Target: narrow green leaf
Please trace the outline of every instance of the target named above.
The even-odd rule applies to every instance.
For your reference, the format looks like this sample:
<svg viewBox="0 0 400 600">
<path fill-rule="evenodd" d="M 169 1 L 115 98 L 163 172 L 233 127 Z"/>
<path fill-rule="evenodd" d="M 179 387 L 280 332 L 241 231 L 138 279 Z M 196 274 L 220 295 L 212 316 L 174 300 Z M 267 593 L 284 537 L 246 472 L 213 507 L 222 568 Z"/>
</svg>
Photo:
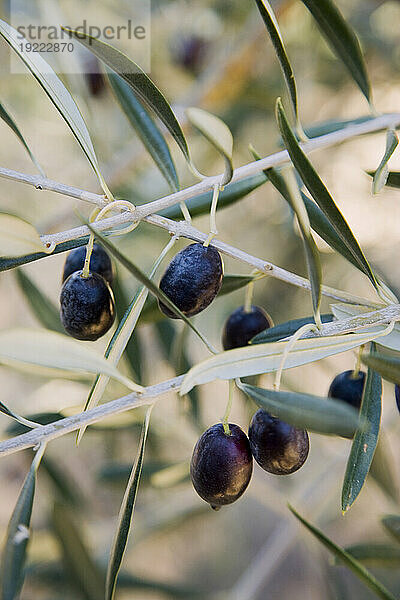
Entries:
<svg viewBox="0 0 400 600">
<path fill-rule="evenodd" d="M 267 180 L 263 174 L 257 174 L 228 184 L 220 191 L 218 201 L 218 211 L 235 203 L 243 198 L 266 182 Z M 209 214 L 213 195 L 212 191 L 203 193 L 188 200 L 185 203 L 192 217 L 191 218 L 205 214 Z M 168 218 L 175 219 L 182 219 L 182 213 L 179 205 L 175 205 L 163 210 L 159 214 Z"/>
<path fill-rule="evenodd" d="M 121 76 L 112 72 L 108 72 L 108 79 L 119 103 L 122 109 L 165 179 L 174 192 L 179 191 L 179 183 L 177 173 L 167 144 L 162 134 L 142 104 L 136 97 L 130 85 L 123 80 Z"/>
<path fill-rule="evenodd" d="M 9 113 L 6 109 L 4 105 L 0 101 L 0 117 L 12 130 L 16 135 L 24 147 L 28 154 L 30 158 L 42 176 L 45 177 L 45 174 L 43 170 L 33 154 L 23 136 L 16 123 Z"/>
<path fill-rule="evenodd" d="M 388 129 L 386 136 L 386 146 L 384 155 L 377 169 L 374 174 L 373 179 L 372 190 L 373 194 L 378 194 L 386 184 L 389 174 L 387 163 L 395 150 L 399 142 L 396 131 L 393 129 Z"/>
<path fill-rule="evenodd" d="M 254 400 L 259 407 L 288 423 L 296 427 L 328 435 L 352 435 L 359 424 L 359 418 L 356 410 L 344 402 L 302 393 L 269 390 L 242 383 L 239 386 L 241 390 Z"/>
<path fill-rule="evenodd" d="M 16 270 L 16 276 L 18 284 L 26 299 L 32 311 L 40 323 L 46 328 L 60 333 L 64 333 L 64 329 L 61 324 L 59 312 L 47 296 L 46 297 L 25 272 L 20 269 Z"/>
<path fill-rule="evenodd" d="M 307 7 L 317 23 L 326 40 L 336 55 L 341 60 L 369 103 L 371 102 L 371 88 L 362 53 L 359 42 L 353 30 L 345 20 L 335 4 L 332 0 L 302 0 L 303 4 Z"/>
<path fill-rule="evenodd" d="M 125 348 L 124 353 L 136 381 L 140 384 L 142 383 L 142 349 L 138 332 L 136 326 L 128 341 Z M 130 304 L 127 299 L 125 291 L 119 278 L 117 277 L 113 284 L 113 289 L 118 320 L 120 324 L 123 321 Z M 143 307 L 139 317 L 139 320 L 143 312 Z"/>
<path fill-rule="evenodd" d="M 360 415 L 368 424 L 368 429 L 358 429 L 355 434 L 346 469 L 342 491 L 342 511 L 345 512 L 350 508 L 359 495 L 367 477 L 374 455 L 378 439 L 381 415 L 382 385 L 381 377 L 369 367 L 364 389 L 360 411 Z"/>
<path fill-rule="evenodd" d="M 251 344 L 259 344 L 278 341 L 284 338 L 292 336 L 301 327 L 309 323 L 313 323 L 313 316 L 288 321 L 277 325 L 258 334 L 251 340 Z M 321 314 L 321 322 L 324 323 L 332 322 L 334 318 L 332 314 Z"/>
<path fill-rule="evenodd" d="M 90 136 L 82 116 L 76 104 L 71 95 L 57 75 L 46 61 L 42 57 L 38 52 L 27 52 L 20 48 L 27 42 L 16 30 L 4 21 L 0 19 L 0 33 L 22 60 L 37 80 L 55 106 L 70 128 L 88 159 L 97 175 L 106 195 L 112 197 L 100 171 L 97 159 Z"/>
<path fill-rule="evenodd" d="M 18 597 L 19 591 L 23 583 L 23 569 L 26 557 L 27 546 L 30 536 L 29 530 L 35 491 L 37 471 L 44 452 L 45 447 L 41 446 L 37 452 L 34 458 L 30 469 L 27 475 L 13 512 L 8 526 L 5 546 L 3 554 L 0 575 L 0 594 L 2 600 L 13 600 Z"/>
<path fill-rule="evenodd" d="M 112 546 L 107 571 L 105 600 L 112 600 L 114 596 L 118 575 L 126 548 L 134 510 L 143 462 L 145 445 L 147 436 L 151 412 L 151 408 L 147 410 L 143 426 L 137 454 L 123 499 L 119 515 L 119 521 Z"/>
<path fill-rule="evenodd" d="M 391 535 L 400 543 L 400 516 L 396 515 L 387 515 L 382 518 L 382 523 L 390 535 Z"/>
<path fill-rule="evenodd" d="M 52 525 L 58 541 L 61 547 L 63 559 L 69 575 L 68 580 L 86 600 L 98 600 L 104 596 L 104 580 L 103 573 L 98 568 L 90 554 L 88 549 L 82 538 L 81 532 L 82 528 L 77 526 L 72 517 L 69 510 L 60 503 L 55 503 L 52 515 Z"/>
<path fill-rule="evenodd" d="M 22 368 L 33 367 L 41 367 L 51 371 L 54 377 L 59 370 L 62 374 L 66 372 L 104 373 L 116 379 L 134 391 L 140 391 L 141 388 L 119 373 L 115 366 L 94 350 L 68 336 L 47 330 L 13 329 L 0 331 L 0 363 Z"/>
<path fill-rule="evenodd" d="M 389 357 L 380 355 L 374 355 L 370 354 L 362 357 L 362 362 L 372 369 L 379 373 L 384 379 L 396 384 L 400 384 L 400 358 Z"/>
<path fill-rule="evenodd" d="M 42 242 L 38 233 L 32 225 L 23 219 L 13 215 L 5 213 L 0 213 L 0 252 L 1 256 L 6 258 L 19 256 L 28 253 L 43 251 L 45 255 L 49 253 L 45 246 Z"/>
<path fill-rule="evenodd" d="M 147 277 L 141 270 L 122 254 L 119 251 L 115 246 L 102 235 L 93 228 L 91 224 L 87 224 L 90 230 L 94 232 L 99 243 L 102 245 L 124 266 L 155 296 L 181 319 L 188 325 L 205 344 L 209 347 L 208 343 L 203 336 L 193 324 L 171 301 L 154 282 Z"/>
<path fill-rule="evenodd" d="M 297 512 L 293 507 L 289 505 L 289 508 L 293 514 L 319 541 L 336 557 L 347 567 L 370 589 L 380 598 L 383 600 L 396 600 L 394 596 L 360 563 L 343 549 L 337 545 L 331 540 L 325 536 L 322 532 L 302 517 Z"/>
<path fill-rule="evenodd" d="M 398 189 L 400 188 L 400 172 L 392 171 L 390 172 L 389 172 L 384 186 L 391 187 Z M 374 177 L 376 172 L 372 171 L 367 172 L 370 176 Z"/>
<path fill-rule="evenodd" d="M 225 185 L 229 183 L 232 177 L 233 173 L 232 152 L 233 154 L 233 138 L 231 132 L 225 123 L 219 118 L 203 109 L 191 107 L 186 110 L 186 114 L 189 121 L 214 147 L 223 157 L 225 161 L 225 172 L 221 184 Z"/>
<path fill-rule="evenodd" d="M 278 124 L 288 152 L 291 159 L 303 182 L 318 205 L 328 219 L 338 235 L 359 264 L 360 268 L 369 278 L 376 289 L 377 283 L 369 265 L 359 245 L 345 219 L 337 207 L 333 199 L 317 173 L 310 162 L 308 158 L 302 150 L 292 131 L 286 116 L 280 99 L 278 99 L 276 107 L 277 117 Z"/>
<path fill-rule="evenodd" d="M 291 103 L 293 112 L 296 122 L 298 121 L 298 107 L 296 85 L 295 79 L 292 67 L 288 58 L 281 34 L 274 12 L 268 0 L 255 0 L 259 11 L 261 15 L 273 45 L 281 68 Z"/>
<path fill-rule="evenodd" d="M 0 257 L 0 272 L 14 269 L 18 267 L 47 257 L 49 254 L 45 252 L 36 251 L 30 252 L 17 257 Z M 51 254 L 51 256 L 88 244 L 89 235 L 79 239 L 61 243 L 57 245 Z"/>
<path fill-rule="evenodd" d="M 100 59 L 111 69 L 121 76 L 139 97 L 151 108 L 164 124 L 171 134 L 187 159 L 190 163 L 190 156 L 186 140 L 182 130 L 169 104 L 161 92 L 139 66 L 124 54 L 117 49 L 108 44 L 90 36 L 85 33 L 75 31 L 67 27 L 62 27 L 69 35 L 78 41 Z"/>
<path fill-rule="evenodd" d="M 289 341 L 279 341 L 274 343 L 255 344 L 244 347 L 222 352 L 195 365 L 186 375 L 182 383 L 180 393 L 185 395 L 196 385 L 207 383 L 219 379 L 232 379 L 276 371 L 280 366 L 283 353 Z M 368 333 L 357 333 L 338 336 L 318 337 L 298 340 L 290 352 L 285 362 L 284 368 L 287 369 L 316 361 L 348 350 L 359 346 L 378 337 L 381 332 L 374 332 Z"/>
<path fill-rule="evenodd" d="M 291 167 L 282 171 L 282 175 L 276 171 L 270 169 L 268 175 L 272 183 L 275 185 L 274 181 L 281 179 L 278 189 L 284 187 L 285 191 L 285 198 L 292 209 L 297 218 L 304 245 L 308 274 L 311 285 L 311 292 L 315 323 L 319 324 L 320 320 L 321 287 L 322 283 L 322 269 L 318 250 L 310 230 L 310 223 L 307 211 Z"/>
<path fill-rule="evenodd" d="M 371 543 L 357 544 L 345 548 L 345 552 L 349 554 L 355 559 L 363 564 L 375 567 L 385 567 L 392 568 L 399 567 L 400 563 L 400 548 L 389 544 L 370 542 Z M 338 564 L 342 561 L 337 560 Z"/>
</svg>

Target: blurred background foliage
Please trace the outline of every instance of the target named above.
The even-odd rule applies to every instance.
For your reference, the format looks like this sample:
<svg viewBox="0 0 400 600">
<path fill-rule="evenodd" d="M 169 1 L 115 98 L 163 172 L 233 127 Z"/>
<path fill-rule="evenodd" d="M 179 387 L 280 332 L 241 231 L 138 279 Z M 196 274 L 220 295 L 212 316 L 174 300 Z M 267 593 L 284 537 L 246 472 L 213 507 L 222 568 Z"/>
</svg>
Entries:
<svg viewBox="0 0 400 600">
<path fill-rule="evenodd" d="M 196 394 L 182 400 L 173 394 L 160 399 L 153 414 L 133 530 L 120 579 L 118 598 L 215 598 L 225 590 L 230 598 L 239 600 L 288 599 L 306 600 L 371 598 L 371 594 L 343 567 L 333 566 L 330 558 L 299 526 L 287 509 L 287 500 L 343 546 L 389 540 L 379 521 L 383 514 L 398 511 L 400 420 L 395 407 L 393 386 L 385 382 L 382 434 L 374 477 L 370 477 L 359 500 L 346 516 L 339 514 L 340 491 L 351 442 L 312 434 L 310 458 L 300 472 L 283 479 L 268 475 L 256 466 L 249 490 L 239 502 L 215 514 L 195 495 L 188 477 L 188 464 L 194 444 L 202 430 L 222 418 L 228 392 L 227 382 L 216 382 L 197 389 Z M 151 26 L 152 78 L 170 100 L 189 138 L 196 164 L 209 175 L 223 171 L 222 161 L 209 145 L 186 126 L 183 108 L 197 105 L 222 117 L 234 133 L 234 166 L 252 161 L 247 144 L 252 143 L 263 156 L 280 149 L 274 114 L 275 99 L 284 89 L 278 62 L 254 2 L 239 0 L 153 0 Z M 143 415 L 139 410 L 89 428 L 78 449 L 73 434 L 52 443 L 40 468 L 23 600 L 98 599 L 122 494 L 136 452 Z M 384 132 L 312 154 L 312 160 L 374 267 L 399 292 L 400 272 L 398 267 L 400 207 L 398 191 L 387 189 L 373 198 L 367 171 L 376 169 L 385 149 Z M 273 4 L 297 79 L 301 119 L 305 126 L 333 119 L 352 119 L 369 113 L 365 100 L 326 44 L 306 8 L 296 0 L 275 0 Z M 108 87 L 78 75 L 63 77 L 86 119 L 106 180 L 116 196 L 142 204 L 170 192 L 121 111 Z M 62 119 L 30 75 L 11 75 L 8 71 L 8 49 L 0 43 L 1 98 L 17 122 L 49 178 L 97 192 L 98 183 Z M 218 212 L 219 238 L 298 274 L 306 275 L 301 239 L 286 203 L 267 182 L 240 202 Z M 392 0 L 341 0 L 336 2 L 360 37 L 373 87 L 376 106 L 380 112 L 396 112 L 400 103 L 400 2 Z M 146 386 L 180 373 L 205 356 L 205 349 L 178 322 L 143 323 L 135 333 L 131 348 L 136 375 Z M 84 406 L 91 381 L 47 380 L 0 367 L 1 401 L 23 415 L 50 413 L 70 414 Z M 88 216 L 89 208 L 68 198 L 2 180 L 0 207 L 32 222 L 41 233 L 55 232 L 80 224 L 75 208 Z M 269 312 L 277 323 L 312 313 L 310 296 L 303 291 L 267 277 L 255 285 L 255 301 Z M 352 352 L 284 372 L 283 388 L 325 395 L 335 373 L 353 367 L 356 356 Z M 0 327 L 38 326 L 13 272 L 3 272 L 0 278 Z M 28 451 L 1 460 L 0 538 L 4 534 L 32 454 Z M 373 298 L 369 281 L 318 239 L 322 255 L 324 284 Z M 143 223 L 134 232 L 117 240 L 120 249 L 147 271 L 167 240 L 167 234 Z M 245 300 L 243 290 L 225 296 L 196 318 L 196 324 L 218 348 L 224 319 Z M 57 306 L 64 255 L 56 255 L 22 269 Z M 12 132 L 1 123 L 0 165 L 31 174 L 32 166 Z M 255 405 L 236 392 L 231 420 L 246 429 Z M 396 594 L 400 594 L 400 571 L 381 563 L 369 567 Z M 130 300 L 139 284 L 122 268 L 117 271 L 120 293 Z M 170 144 L 183 187 L 193 181 L 174 143 Z M 247 273 L 245 266 L 225 257 L 225 273 Z M 104 399 L 120 397 L 127 391 L 115 382 L 109 385 Z M 10 420 L 0 414 L 1 436 L 10 436 Z M 130 2 L 119 0 L 112 5 L 117 14 L 126 14 Z M 208 232 L 208 217 L 199 217 L 194 224 Z M 400 170 L 398 151 L 390 162 L 391 170 Z M 111 10 L 107 0 L 98 0 L 98 11 Z M 94 344 L 101 352 L 105 347 L 104 338 Z M 321 312 L 329 312 L 329 302 L 324 298 Z M 273 378 L 264 375 L 262 385 L 271 385 Z M 2 4 L 7 20 L 7 1 Z"/>
</svg>

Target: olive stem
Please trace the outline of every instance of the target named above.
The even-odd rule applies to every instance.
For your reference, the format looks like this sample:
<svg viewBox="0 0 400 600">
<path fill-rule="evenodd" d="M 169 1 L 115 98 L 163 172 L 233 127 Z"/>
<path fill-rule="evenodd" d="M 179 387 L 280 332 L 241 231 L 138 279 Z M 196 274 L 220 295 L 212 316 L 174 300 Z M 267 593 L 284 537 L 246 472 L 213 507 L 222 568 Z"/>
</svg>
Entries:
<svg viewBox="0 0 400 600">
<path fill-rule="evenodd" d="M 184 201 L 181 201 L 180 204 L 181 211 L 186 222 L 190 224 L 191 224 L 191 216 L 189 210 L 186 205 Z"/>
<path fill-rule="evenodd" d="M 307 323 L 298 329 L 293 335 L 290 339 L 289 343 L 285 347 L 278 370 L 277 370 L 273 386 L 276 391 L 279 391 L 280 387 L 282 373 L 284 366 L 289 354 L 292 349 L 294 345 L 300 338 L 304 334 L 310 332 L 315 332 L 321 330 L 313 323 Z"/>
<path fill-rule="evenodd" d="M 219 184 L 213 185 L 213 194 L 210 212 L 210 231 L 208 237 L 204 243 L 204 247 L 208 247 L 212 240 L 218 233 L 216 222 L 216 214 L 217 206 L 220 190 L 221 188 Z"/>
<path fill-rule="evenodd" d="M 229 418 L 232 407 L 233 400 L 234 384 L 234 380 L 230 379 L 229 382 L 229 391 L 228 400 L 224 416 L 222 422 L 225 434 L 230 435 L 231 434 L 228 421 L 229 421 Z"/>
<path fill-rule="evenodd" d="M 351 375 L 351 379 L 357 379 L 359 375 L 361 364 L 362 356 L 365 345 L 363 343 L 358 349 L 356 362 L 354 370 Z"/>
<path fill-rule="evenodd" d="M 251 312 L 253 294 L 254 290 L 254 283 L 256 279 L 255 277 L 254 279 L 247 284 L 246 288 L 245 293 L 244 312 L 247 313 Z M 251 274 L 253 276 L 257 275 L 257 270 L 253 270 Z M 261 279 L 261 277 L 257 277 L 257 279 Z"/>
<path fill-rule="evenodd" d="M 81 277 L 84 278 L 88 278 L 90 273 L 90 261 L 93 250 L 94 240 L 94 235 L 92 232 L 89 237 L 89 241 L 86 248 L 86 252 L 84 265 Z"/>
</svg>

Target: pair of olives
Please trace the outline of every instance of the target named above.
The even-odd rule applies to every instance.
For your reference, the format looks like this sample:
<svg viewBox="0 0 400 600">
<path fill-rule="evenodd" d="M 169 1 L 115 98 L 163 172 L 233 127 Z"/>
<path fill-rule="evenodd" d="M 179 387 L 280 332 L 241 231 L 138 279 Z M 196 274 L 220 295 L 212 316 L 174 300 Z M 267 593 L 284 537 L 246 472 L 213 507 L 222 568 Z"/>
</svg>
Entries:
<svg viewBox="0 0 400 600">
<path fill-rule="evenodd" d="M 115 319 L 115 307 L 113 293 L 111 289 L 111 284 L 113 280 L 113 268 L 111 260 L 107 253 L 101 246 L 94 244 L 90 262 L 90 270 L 88 276 L 84 276 L 83 270 L 86 254 L 86 247 L 82 247 L 72 250 L 67 257 L 64 267 L 62 279 L 63 283 L 60 296 L 60 317 L 66 331 L 73 337 L 80 340 L 95 341 L 106 333 L 111 327 Z"/>
<path fill-rule="evenodd" d="M 244 492 L 249 484 L 253 468 L 253 457 L 263 470 L 276 475 L 287 475 L 299 470 L 306 460 L 309 452 L 309 440 L 307 432 L 296 428 L 272 416 L 260 408 L 253 417 L 249 427 L 248 437 L 238 425 L 229 424 L 230 434 L 226 433 L 221 423 L 215 424 L 204 432 L 196 444 L 192 456 L 190 468 L 191 480 L 196 491 L 202 499 L 209 503 L 213 509 L 235 502 Z"/>
<path fill-rule="evenodd" d="M 76 339 L 94 341 L 104 335 L 111 327 L 115 318 L 115 310 L 113 294 L 110 286 L 113 280 L 113 271 L 111 259 L 101 246 L 94 244 L 90 262 L 90 273 L 85 277 L 83 270 L 86 254 L 86 248 L 82 247 L 72 250 L 66 260 L 62 279 L 63 283 L 60 298 L 60 316 L 65 330 Z M 213 248 L 197 243 L 188 246 L 174 257 L 161 279 L 160 288 L 186 316 L 191 317 L 205 309 L 217 295 L 222 285 L 223 271 L 223 263 L 218 251 Z M 174 312 L 160 302 L 160 308 L 169 318 L 177 318 Z"/>
</svg>

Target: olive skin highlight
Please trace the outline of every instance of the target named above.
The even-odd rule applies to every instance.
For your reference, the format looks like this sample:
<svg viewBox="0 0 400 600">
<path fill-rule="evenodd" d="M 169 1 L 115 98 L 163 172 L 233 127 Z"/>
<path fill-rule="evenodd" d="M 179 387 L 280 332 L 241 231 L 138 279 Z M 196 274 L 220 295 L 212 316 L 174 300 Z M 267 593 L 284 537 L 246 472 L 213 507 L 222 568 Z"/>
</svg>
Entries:
<svg viewBox="0 0 400 600">
<path fill-rule="evenodd" d="M 208 307 L 217 295 L 221 288 L 223 276 L 223 263 L 219 252 L 211 247 L 205 247 L 199 242 L 188 246 L 178 253 L 170 263 L 161 279 L 159 287 L 178 308 L 188 317 L 192 317 Z M 159 302 L 159 307 L 164 314 L 171 318 L 180 318 L 161 302 Z"/>
<path fill-rule="evenodd" d="M 222 336 L 222 343 L 225 350 L 246 346 L 254 336 L 273 325 L 271 317 L 260 307 L 251 305 L 249 312 L 242 306 L 235 310 L 228 318 L 225 323 Z"/>
<path fill-rule="evenodd" d="M 112 262 L 107 252 L 98 244 L 94 244 L 90 262 L 90 271 L 100 274 L 111 286 L 114 276 Z M 63 282 L 73 273 L 84 268 L 84 264 L 86 255 L 86 246 L 82 246 L 71 251 L 67 257 L 64 266 L 62 281 Z"/>
<path fill-rule="evenodd" d="M 264 470 L 270 473 L 278 475 L 287 475 L 295 472 L 302 466 L 308 457 L 309 449 L 309 440 L 307 431 L 298 429 L 272 416 L 266 411 L 259 409 L 253 417 L 249 429 L 249 439 L 252 452 L 255 460 Z"/>
<path fill-rule="evenodd" d="M 196 491 L 202 499 L 209 503 L 213 509 L 217 510 L 222 506 L 235 502 L 245 491 L 250 481 L 253 467 L 253 459 L 248 438 L 239 426 L 229 423 L 230 435 L 225 433 L 223 425 L 219 423 L 214 425 L 204 432 L 197 442 L 193 452 L 190 467 L 191 480 Z"/>
<path fill-rule="evenodd" d="M 95 341 L 106 333 L 111 327 L 115 318 L 115 311 L 114 300 L 111 288 L 104 278 L 96 273 L 89 273 L 89 277 L 82 277 L 83 270 L 75 272 L 67 278 L 62 287 L 60 298 L 60 314 L 62 323 L 66 331 L 73 337 L 80 340 Z"/>
<path fill-rule="evenodd" d="M 366 374 L 362 371 L 359 371 L 358 375 L 354 378 L 352 369 L 339 374 L 333 379 L 328 392 L 328 396 L 332 398 L 341 400 L 345 402 L 358 410 L 360 409 Z"/>
</svg>

